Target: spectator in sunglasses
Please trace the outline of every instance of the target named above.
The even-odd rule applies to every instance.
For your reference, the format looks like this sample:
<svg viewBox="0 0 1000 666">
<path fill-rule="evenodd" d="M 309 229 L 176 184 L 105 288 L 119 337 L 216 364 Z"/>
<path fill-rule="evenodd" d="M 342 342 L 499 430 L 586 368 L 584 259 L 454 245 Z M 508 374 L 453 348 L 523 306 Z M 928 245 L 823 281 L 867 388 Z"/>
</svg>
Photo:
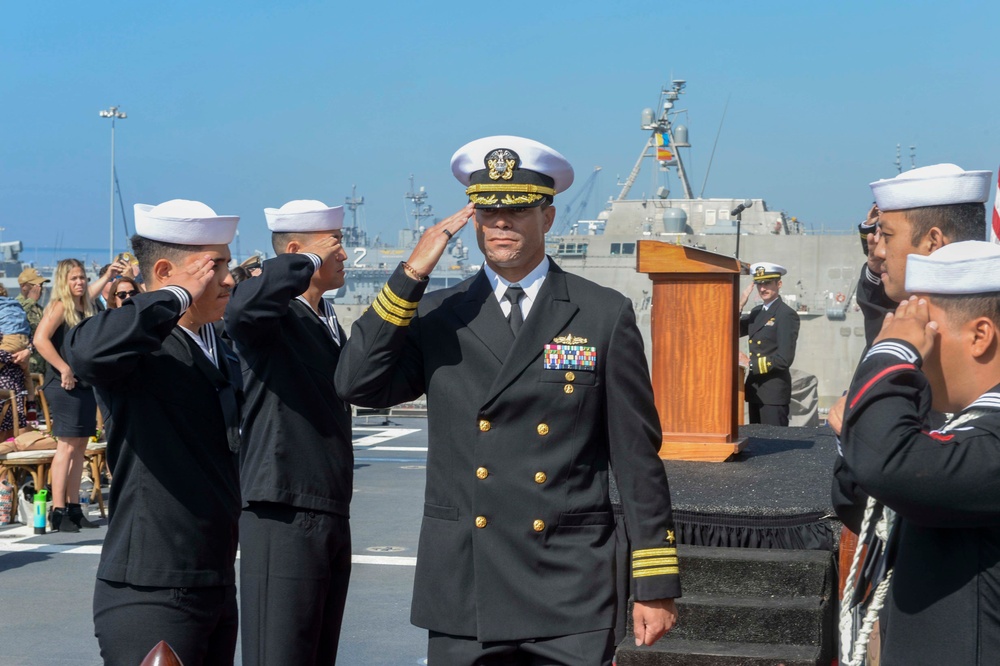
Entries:
<svg viewBox="0 0 1000 666">
<path fill-rule="evenodd" d="M 120 307 L 124 302 L 142 291 L 134 278 L 127 276 L 120 276 L 114 283 L 113 289 L 109 295 L 108 309 L 112 309 Z"/>
</svg>

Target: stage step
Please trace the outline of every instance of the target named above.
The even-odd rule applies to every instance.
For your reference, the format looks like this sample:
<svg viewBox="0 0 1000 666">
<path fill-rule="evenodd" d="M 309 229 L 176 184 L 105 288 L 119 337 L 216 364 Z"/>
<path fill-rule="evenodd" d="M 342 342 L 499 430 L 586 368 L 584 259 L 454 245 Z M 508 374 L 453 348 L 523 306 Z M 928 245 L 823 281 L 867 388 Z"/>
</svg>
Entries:
<svg viewBox="0 0 1000 666">
<path fill-rule="evenodd" d="M 821 636 L 825 610 L 821 599 L 814 597 L 732 597 L 720 595 L 685 594 L 684 598 L 678 600 L 680 621 L 672 633 L 679 639 L 701 640 L 722 642 L 727 641 L 807 645 L 818 644 Z M 627 635 L 631 635 L 632 627 L 628 626 Z"/>
<path fill-rule="evenodd" d="M 615 666 L 645 666 L 654 664 L 661 666 L 814 666 L 819 663 L 821 649 L 815 646 L 780 645 L 770 644 L 723 642 L 672 639 L 662 641 L 655 646 L 625 651 L 619 648 Z"/>
<path fill-rule="evenodd" d="M 679 551 L 684 596 L 678 600 L 679 623 L 671 633 L 651 648 L 635 649 L 632 634 L 632 605 L 630 601 L 626 636 L 617 651 L 617 666 L 717 665 L 721 666 L 779 664 L 787 666 L 829 664 L 833 654 L 835 578 L 833 554 L 825 551 L 801 551 L 680 546 Z"/>
<path fill-rule="evenodd" d="M 779 591 L 782 596 L 822 596 L 828 594 L 831 581 L 827 579 L 832 559 L 831 553 L 824 551 L 806 551 L 701 547 L 683 545 L 678 548 L 684 592 L 706 593 L 751 596 L 770 596 Z"/>
</svg>

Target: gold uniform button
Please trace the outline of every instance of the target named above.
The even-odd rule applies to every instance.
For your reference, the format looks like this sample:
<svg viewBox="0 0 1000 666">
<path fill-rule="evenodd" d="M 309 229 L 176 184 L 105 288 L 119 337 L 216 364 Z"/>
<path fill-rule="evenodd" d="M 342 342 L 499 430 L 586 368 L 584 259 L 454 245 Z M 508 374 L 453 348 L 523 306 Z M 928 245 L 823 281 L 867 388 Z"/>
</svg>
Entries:
<svg viewBox="0 0 1000 666">
<path fill-rule="evenodd" d="M 571 384 L 566 384 L 563 389 L 566 394 L 572 394 L 574 391 L 574 386 Z"/>
<path fill-rule="evenodd" d="M 576 374 L 571 371 L 569 371 L 565 373 L 565 380 L 568 382 L 573 382 L 575 379 L 575 375 Z"/>
<path fill-rule="evenodd" d="M 534 479 L 537 484 L 541 484 L 545 483 L 547 479 L 547 475 L 543 472 L 537 472 L 534 477 Z"/>
<path fill-rule="evenodd" d="M 476 475 L 478 479 L 482 480 L 487 478 L 489 474 L 487 468 L 483 467 L 479 467 L 476 471 Z"/>
<path fill-rule="evenodd" d="M 481 529 L 487 527 L 487 519 L 483 516 L 477 516 L 475 520 L 476 527 Z"/>
<path fill-rule="evenodd" d="M 543 531 L 545 529 L 545 525 L 544 521 L 540 520 L 534 520 L 533 527 L 534 531 L 539 532 Z"/>
<path fill-rule="evenodd" d="M 483 419 L 479 421 L 479 428 L 481 432 L 488 432 L 491 428 L 491 423 L 487 420 Z"/>
<path fill-rule="evenodd" d="M 550 430 L 548 424 L 542 423 L 537 426 L 537 433 L 543 436 L 548 434 Z"/>
</svg>

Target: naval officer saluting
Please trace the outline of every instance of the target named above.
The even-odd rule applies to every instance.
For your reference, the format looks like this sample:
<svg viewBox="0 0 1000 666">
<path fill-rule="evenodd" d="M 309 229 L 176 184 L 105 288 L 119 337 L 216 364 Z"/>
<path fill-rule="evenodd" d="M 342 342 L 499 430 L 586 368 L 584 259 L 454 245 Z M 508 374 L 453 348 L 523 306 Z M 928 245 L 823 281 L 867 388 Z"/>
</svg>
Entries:
<svg viewBox="0 0 1000 666">
<path fill-rule="evenodd" d="M 244 508 L 240 522 L 241 561 L 240 578 L 242 660 L 245 666 L 280 664 L 335 664 L 351 566 L 349 515 L 353 477 L 350 409 L 336 395 L 332 378 L 346 337 L 323 293 L 344 285 L 342 235 L 343 207 L 329 207 L 316 200 L 300 200 L 264 210 L 276 257 L 263 262 L 260 276 L 240 282 L 225 312 L 226 329 L 241 359 L 246 395 L 242 425 L 241 480 Z"/>
<path fill-rule="evenodd" d="M 740 317 L 740 336 L 748 336 L 749 363 L 745 386 L 745 393 L 749 408 L 750 423 L 784 426 L 788 426 L 791 395 L 791 378 L 789 369 L 794 359 L 800 324 L 798 314 L 780 298 L 781 276 L 787 273 L 785 268 L 774 263 L 760 262 L 751 265 L 752 283 L 741 295 L 740 310 L 745 306 L 751 292 L 755 287 L 763 303 Z"/>
<path fill-rule="evenodd" d="M 135 666 L 160 640 L 167 640 L 186 666 L 233 664 L 238 627 L 234 564 L 237 550 L 240 494 L 236 451 L 239 447 L 239 367 L 235 356 L 216 334 L 213 323 L 221 320 L 233 283 L 228 270 L 229 248 L 239 217 L 219 215 L 199 201 L 172 200 L 157 206 L 135 205 L 136 235 L 130 240 L 149 290 L 125 301 L 121 307 L 97 314 L 71 331 L 66 358 L 78 377 L 96 386 L 100 402 L 110 409 L 107 455 L 112 474 L 109 524 L 98 568 L 94 599 L 95 632 L 105 664 Z"/>
<path fill-rule="evenodd" d="M 410 621 L 429 630 L 428 658 L 431 666 L 517 664 L 610 665 L 614 648 L 612 630 L 615 615 L 614 520 L 608 491 L 610 467 L 614 467 L 632 545 L 632 577 L 636 644 L 652 644 L 674 625 L 680 582 L 667 478 L 658 455 L 661 433 L 641 340 L 630 301 L 619 293 L 563 271 L 545 255 L 545 235 L 555 219 L 552 197 L 572 184 L 573 169 L 561 154 L 533 140 L 499 135 L 471 142 L 456 152 L 451 165 L 472 203 L 425 232 L 407 262 L 401 263 L 368 311 L 356 322 L 337 369 L 337 389 L 344 398 L 362 406 L 385 407 L 427 394 L 429 438 L 426 492 Z M 424 294 L 428 277 L 451 239 L 473 216 L 476 236 L 487 263 L 477 275 L 453 287 Z"/>
</svg>

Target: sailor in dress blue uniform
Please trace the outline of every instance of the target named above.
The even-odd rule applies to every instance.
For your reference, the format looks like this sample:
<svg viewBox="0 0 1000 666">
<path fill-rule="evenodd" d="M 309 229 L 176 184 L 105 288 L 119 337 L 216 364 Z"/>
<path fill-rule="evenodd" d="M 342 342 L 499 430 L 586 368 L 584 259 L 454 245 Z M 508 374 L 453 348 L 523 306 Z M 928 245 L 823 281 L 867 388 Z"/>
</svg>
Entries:
<svg viewBox="0 0 1000 666">
<path fill-rule="evenodd" d="M 750 422 L 782 426 L 788 426 L 791 394 L 791 378 L 789 370 L 794 358 L 800 323 L 797 313 L 780 298 L 781 276 L 787 272 L 784 267 L 773 263 L 761 262 L 751 265 L 753 285 L 764 302 L 740 317 L 740 336 L 748 336 L 748 355 L 749 363 L 745 386 L 746 399 L 749 405 Z"/>
<path fill-rule="evenodd" d="M 430 665 L 525 664 L 610 665 L 615 607 L 615 523 L 608 492 L 611 468 L 616 475 L 633 548 L 631 566 L 636 642 L 651 644 L 671 628 L 677 616 L 673 598 L 680 596 L 679 571 L 667 478 L 658 455 L 661 433 L 645 357 L 631 302 L 620 293 L 563 271 L 546 256 L 544 235 L 554 220 L 553 196 L 572 184 L 572 167 L 558 152 L 533 140 L 501 135 L 473 141 L 456 152 L 451 165 L 472 203 L 425 232 L 411 256 L 391 277 L 370 309 L 356 322 L 337 369 L 336 385 L 343 398 L 362 406 L 385 407 L 427 394 L 429 441 L 426 492 L 410 621 L 429 630 Z M 480 273 L 457 286 L 424 294 L 428 276 L 451 239 L 475 214 L 475 232 L 487 261 Z"/>
</svg>

